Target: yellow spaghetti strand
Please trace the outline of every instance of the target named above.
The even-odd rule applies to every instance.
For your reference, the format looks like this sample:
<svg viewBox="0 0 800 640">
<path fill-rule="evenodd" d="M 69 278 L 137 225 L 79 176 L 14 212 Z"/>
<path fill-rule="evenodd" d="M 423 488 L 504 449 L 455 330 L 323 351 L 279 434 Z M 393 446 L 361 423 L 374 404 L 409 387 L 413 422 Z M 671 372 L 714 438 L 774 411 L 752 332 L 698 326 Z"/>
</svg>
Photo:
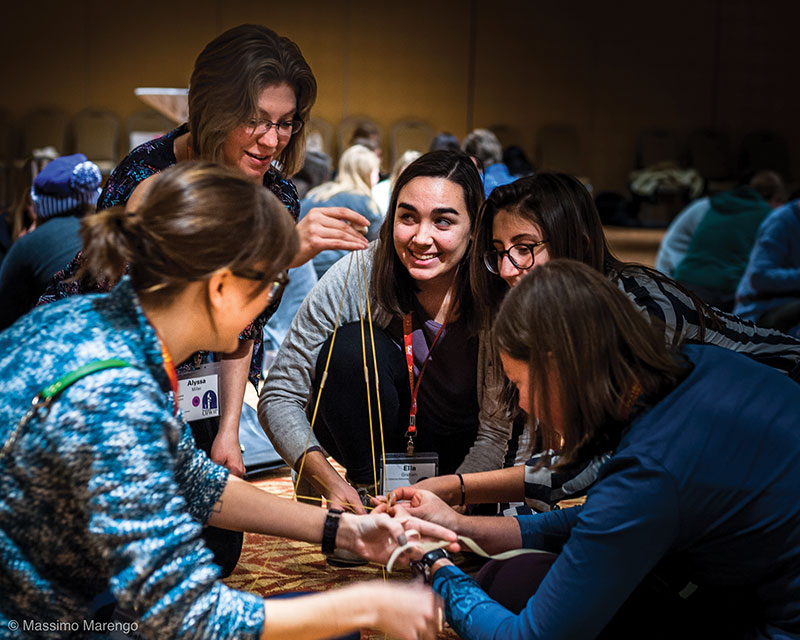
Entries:
<svg viewBox="0 0 800 640">
<path fill-rule="evenodd" d="M 356 260 L 357 264 L 356 268 L 358 272 L 359 292 L 359 311 L 360 329 L 362 348 L 362 362 L 367 396 L 368 418 L 368 425 L 370 438 L 373 473 L 373 485 L 376 491 L 378 487 L 377 472 L 377 466 L 375 456 L 375 444 L 374 435 L 372 427 L 373 422 L 372 417 L 372 406 L 370 392 L 369 372 L 367 366 L 364 324 L 363 302 L 362 295 L 366 294 L 368 305 L 368 289 L 366 281 L 366 273 L 364 269 L 359 269 L 359 265 L 363 267 L 363 262 L 358 255 Z M 371 345 L 374 357 L 375 348 L 374 340 Z"/>
<path fill-rule="evenodd" d="M 381 448 L 381 460 L 383 465 L 382 472 L 382 478 L 386 478 L 386 457 L 384 431 L 382 417 L 382 408 L 380 394 L 380 389 L 374 335 L 369 289 L 369 282 L 367 279 L 365 263 L 363 261 L 359 263 L 362 269 L 366 286 L 366 302 L 368 323 L 372 350 L 373 364 L 373 371 L 375 380 L 376 396 L 376 401 L 378 417 Z M 375 467 L 374 456 L 373 454 L 373 467 Z"/>
<path fill-rule="evenodd" d="M 336 315 L 333 332 L 324 370 L 311 419 L 304 451 L 293 488 L 293 494 L 292 499 L 296 501 L 297 495 L 297 487 L 300 481 L 306 459 L 322 393 L 327 379 L 328 371 L 336 336 L 348 282 L 353 259 L 353 252 L 351 252 L 342 292 Z"/>
</svg>

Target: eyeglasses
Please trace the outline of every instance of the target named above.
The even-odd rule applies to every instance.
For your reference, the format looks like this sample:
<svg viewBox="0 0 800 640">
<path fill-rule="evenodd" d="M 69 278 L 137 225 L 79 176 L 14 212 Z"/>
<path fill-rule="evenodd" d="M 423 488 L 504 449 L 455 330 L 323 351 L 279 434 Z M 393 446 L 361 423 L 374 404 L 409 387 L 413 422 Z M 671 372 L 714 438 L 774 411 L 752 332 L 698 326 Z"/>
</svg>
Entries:
<svg viewBox="0 0 800 640">
<path fill-rule="evenodd" d="M 287 284 L 289 283 L 289 276 L 287 271 L 283 271 L 276 276 L 274 281 L 269 286 L 269 292 L 267 306 L 271 306 L 274 302 L 279 301 Z M 232 271 L 233 275 L 242 278 L 262 282 L 269 279 L 270 273 L 254 270 L 244 269 Z"/>
<path fill-rule="evenodd" d="M 279 137 L 289 137 L 301 130 L 304 124 L 302 120 L 296 119 L 280 122 L 275 123 L 269 120 L 251 120 L 246 123 L 247 133 L 257 137 L 261 137 L 274 127 Z"/>
<path fill-rule="evenodd" d="M 521 243 L 512 245 L 508 250 L 502 250 L 492 249 L 485 252 L 483 258 L 486 268 L 492 273 L 499 275 L 502 267 L 503 258 L 507 256 L 512 265 L 520 270 L 526 270 L 532 268 L 535 261 L 534 250 L 538 247 L 548 242 L 543 240 L 532 243 Z"/>
</svg>

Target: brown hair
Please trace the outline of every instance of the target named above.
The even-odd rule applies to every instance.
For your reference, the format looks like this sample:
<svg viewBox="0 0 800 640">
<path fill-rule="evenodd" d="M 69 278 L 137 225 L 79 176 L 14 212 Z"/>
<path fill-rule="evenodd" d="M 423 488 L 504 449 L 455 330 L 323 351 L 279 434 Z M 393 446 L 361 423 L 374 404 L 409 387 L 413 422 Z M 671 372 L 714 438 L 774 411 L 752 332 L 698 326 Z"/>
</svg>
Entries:
<svg viewBox="0 0 800 640">
<path fill-rule="evenodd" d="M 375 307 L 396 318 L 412 310 L 417 286 L 397 255 L 393 239 L 396 208 L 400 192 L 409 182 L 418 177 L 430 177 L 447 179 L 461 187 L 471 225 L 475 225 L 477 214 L 483 200 L 483 189 L 480 176 L 470 157 L 462 152 L 441 150 L 426 153 L 410 164 L 400 175 L 394 185 L 386 218 L 380 229 L 380 241 L 375 251 L 374 262 L 371 278 L 371 289 Z M 460 315 L 471 327 L 475 314 L 474 304 L 471 291 L 469 266 L 470 254 L 468 249 L 457 267 L 456 282 Z"/>
<path fill-rule="evenodd" d="M 133 287 L 142 298 L 156 304 L 166 301 L 188 282 L 205 279 L 221 268 L 242 269 L 255 267 L 273 276 L 285 269 L 298 249 L 299 242 L 292 218 L 274 195 L 259 185 L 247 179 L 234 169 L 203 161 L 181 162 L 158 174 L 138 211 L 130 212 L 119 206 L 85 218 L 81 225 L 85 260 L 84 269 L 100 280 L 116 280 L 128 263 Z M 272 281 L 267 279 L 254 292 L 254 296 Z"/>
<path fill-rule="evenodd" d="M 222 161 L 224 140 L 235 128 L 252 119 L 257 118 L 259 95 L 264 88 L 285 82 L 294 89 L 297 102 L 296 118 L 306 123 L 316 98 L 317 88 L 315 77 L 297 45 L 290 40 L 261 25 L 244 24 L 222 33 L 205 47 L 196 60 L 189 87 L 189 120 L 194 155 L 204 159 Z M 278 159 L 284 174 L 290 177 L 300 170 L 303 164 L 307 126 L 292 136 Z"/>
<path fill-rule="evenodd" d="M 633 306 L 625 295 L 597 270 L 574 260 L 556 259 L 534 269 L 510 291 L 501 307 L 493 327 L 499 350 L 514 359 L 528 363 L 530 408 L 539 417 L 545 448 L 562 449 L 559 466 L 587 459 L 614 449 L 627 425 L 624 406 L 634 384 L 638 382 L 645 397 L 655 398 L 676 384 L 685 371 L 685 367 L 665 344 L 663 338 Z M 535 406 L 534 397 L 557 399 L 563 422 L 563 433 L 559 435 L 552 429 L 554 409 L 545 401 L 543 406 Z M 558 442 L 563 434 L 563 446 Z"/>
<path fill-rule="evenodd" d="M 615 279 L 628 270 L 637 270 L 659 282 L 670 284 L 690 298 L 698 311 L 699 339 L 703 342 L 707 317 L 715 327 L 720 322 L 714 310 L 692 293 L 660 272 L 644 265 L 623 262 L 614 256 L 607 243 L 600 217 L 592 197 L 582 183 L 574 177 L 563 173 L 543 173 L 521 178 L 510 184 L 496 187 L 483 205 L 475 228 L 471 264 L 473 293 L 482 315 L 483 326 L 490 326 L 492 319 L 508 290 L 506 283 L 498 276 L 487 271 L 482 258 L 485 251 L 492 249 L 493 221 L 498 211 L 505 210 L 538 226 L 547 245 L 549 258 L 568 258 L 582 262 L 610 278 Z"/>
</svg>

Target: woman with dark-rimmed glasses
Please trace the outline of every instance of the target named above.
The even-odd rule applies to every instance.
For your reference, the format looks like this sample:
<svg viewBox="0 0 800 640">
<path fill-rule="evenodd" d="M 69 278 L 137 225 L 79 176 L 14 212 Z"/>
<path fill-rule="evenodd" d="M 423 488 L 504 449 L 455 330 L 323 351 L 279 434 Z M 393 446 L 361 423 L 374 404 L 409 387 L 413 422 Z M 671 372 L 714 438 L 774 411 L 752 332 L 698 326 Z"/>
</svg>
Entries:
<svg viewBox="0 0 800 640">
<path fill-rule="evenodd" d="M 189 84 L 189 120 L 169 133 L 134 149 L 112 173 L 96 207 L 100 210 L 121 204 L 135 211 L 158 172 L 190 159 L 204 159 L 231 166 L 275 195 L 297 221 L 300 203 L 291 178 L 303 165 L 307 130 L 305 126 L 318 93 L 315 76 L 296 43 L 261 25 L 244 24 L 227 30 L 208 43 L 197 58 Z M 243 330 L 239 346 L 230 353 L 219 354 L 219 416 L 190 420 L 197 443 L 210 457 L 240 477 L 245 471 L 239 439 L 239 425 L 243 399 L 248 377 L 255 386 L 261 373 L 263 327 L 278 305 L 281 297 Z M 300 246 L 289 267 L 302 265 L 324 249 L 354 250 L 365 248 L 368 243 L 361 230 L 366 230 L 370 222 L 358 213 L 342 207 L 312 208 L 297 225 Z M 90 278 L 72 281 L 82 262 L 80 254 L 62 273 L 55 276 L 55 283 L 41 300 L 45 303 L 64 296 L 109 290 L 110 282 L 99 283 Z M 238 559 L 242 542 L 240 534 L 210 529 L 206 535 L 225 573 L 231 573 Z M 192 370 L 209 360 L 208 354 L 196 354 L 178 370 L 181 375 L 192 375 Z M 219 242 L 229 241 L 222 235 Z"/>
<path fill-rule="evenodd" d="M 585 263 L 615 283 L 645 318 L 662 332 L 666 343 L 675 346 L 687 343 L 714 344 L 741 353 L 787 374 L 795 380 L 800 379 L 800 341 L 774 330 L 763 329 L 750 322 L 708 306 L 679 284 L 652 268 L 619 260 L 610 251 L 596 207 L 587 189 L 575 177 L 557 173 L 541 173 L 495 188 L 481 209 L 472 242 L 471 283 L 484 326 L 492 326 L 496 313 L 508 291 L 533 269 L 555 258 L 570 258 Z M 468 502 L 514 502 L 524 499 L 536 510 L 546 510 L 554 503 L 572 493 L 582 493 L 589 487 L 599 467 L 592 464 L 576 483 L 574 473 L 551 478 L 544 468 L 539 470 L 539 475 L 526 474 L 522 466 L 491 472 L 463 476 Z M 451 504 L 460 504 L 462 479 L 451 475 L 424 481 L 421 486 L 434 492 Z"/>
<path fill-rule="evenodd" d="M 385 515 L 338 514 L 271 495 L 234 476 L 197 449 L 175 400 L 178 392 L 175 365 L 200 349 L 228 352 L 238 344 L 240 331 L 274 299 L 277 277 L 296 254 L 299 243 L 293 220 L 274 196 L 235 170 L 207 162 L 183 162 L 160 173 L 134 214 L 118 206 L 84 219 L 82 233 L 86 269 L 96 278 L 114 277 L 126 262 L 131 268 L 110 293 L 75 297 L 37 308 L 0 334 L 0 629 L 30 637 L 86 637 L 90 629 L 105 635 L 107 623 L 92 619 L 92 601 L 108 589 L 123 609 L 133 612 L 138 630 L 148 638 L 328 638 L 369 626 L 406 640 L 433 640 L 439 627 L 439 606 L 432 592 L 409 584 L 363 584 L 297 598 L 268 600 L 224 586 L 201 535 L 202 523 L 322 543 L 324 553 L 341 548 L 381 563 L 405 540 L 404 527 L 420 528 L 452 541 L 456 536 L 429 523 L 391 520 Z M 30 365 L 46 361 L 47 377 Z"/>
</svg>

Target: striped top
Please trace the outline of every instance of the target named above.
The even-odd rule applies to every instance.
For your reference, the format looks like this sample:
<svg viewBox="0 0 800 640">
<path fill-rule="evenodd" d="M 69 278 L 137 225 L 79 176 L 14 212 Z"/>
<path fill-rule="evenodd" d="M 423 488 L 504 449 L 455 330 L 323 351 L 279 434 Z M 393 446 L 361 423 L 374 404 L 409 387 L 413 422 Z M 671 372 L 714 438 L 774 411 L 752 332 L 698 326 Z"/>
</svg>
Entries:
<svg viewBox="0 0 800 640">
<path fill-rule="evenodd" d="M 684 344 L 698 343 L 713 344 L 748 356 L 754 360 L 788 374 L 796 380 L 800 380 L 800 340 L 775 330 L 758 327 L 752 322 L 731 314 L 715 310 L 721 323 L 716 328 L 712 319 L 697 309 L 689 297 L 669 281 L 659 281 L 645 271 L 629 266 L 617 278 L 618 286 L 653 324 L 664 328 L 665 343 L 678 347 Z M 701 341 L 701 314 L 705 323 L 705 334 Z"/>
<path fill-rule="evenodd" d="M 624 269 L 617 279 L 618 286 L 653 325 L 663 328 L 665 343 L 676 347 L 686 344 L 711 344 L 744 354 L 756 361 L 774 368 L 800 382 L 800 340 L 771 329 L 766 329 L 732 314 L 716 311 L 720 321 L 718 329 L 711 318 L 703 313 L 705 332 L 701 341 L 701 312 L 695 306 L 691 298 L 669 281 L 660 281 L 642 269 L 632 266 Z M 546 466 L 537 468 L 543 454 L 537 454 L 526 463 L 524 492 L 526 505 L 537 512 L 546 511 L 560 500 L 585 494 L 595 481 L 602 465 L 611 455 L 607 454 L 590 461 L 554 472 Z M 554 456 L 552 463 L 558 461 L 558 456 Z"/>
</svg>

